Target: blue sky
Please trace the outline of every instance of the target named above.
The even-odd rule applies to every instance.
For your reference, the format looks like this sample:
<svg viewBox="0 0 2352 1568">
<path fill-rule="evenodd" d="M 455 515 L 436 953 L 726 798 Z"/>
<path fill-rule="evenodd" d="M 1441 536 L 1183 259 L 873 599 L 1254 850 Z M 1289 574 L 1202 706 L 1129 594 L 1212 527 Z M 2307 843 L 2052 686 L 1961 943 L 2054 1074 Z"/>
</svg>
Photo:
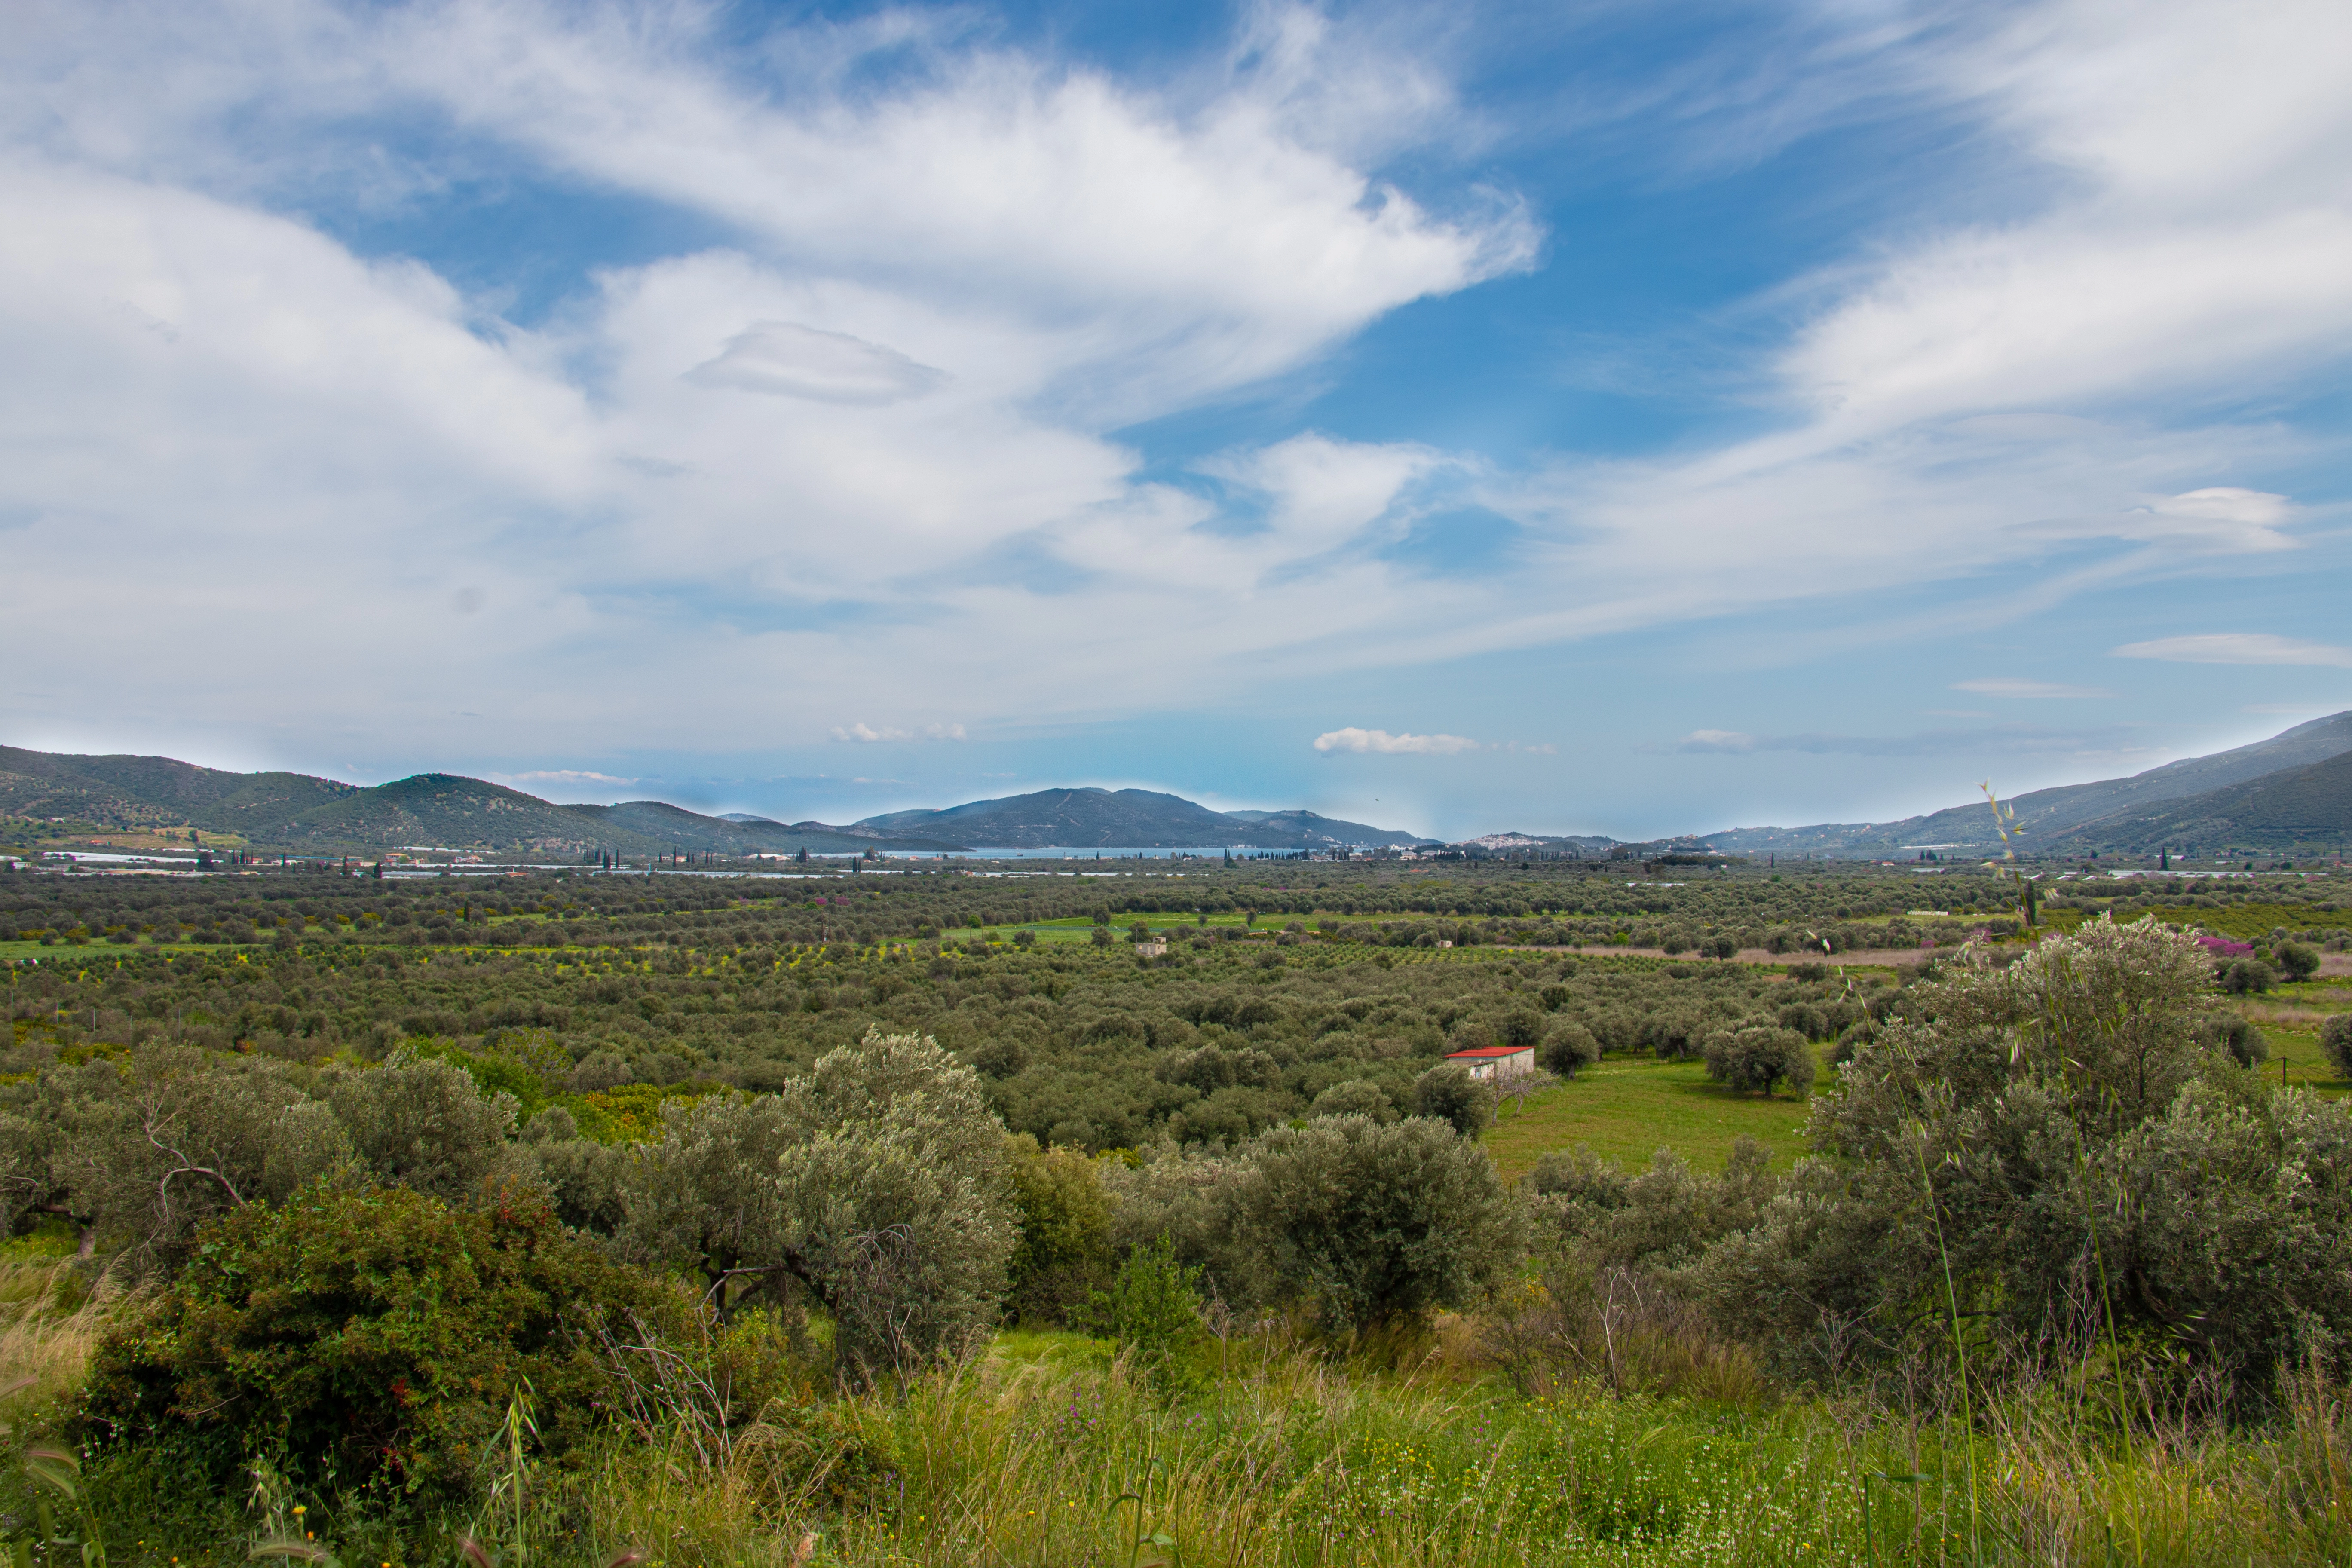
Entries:
<svg viewBox="0 0 2352 1568">
<path fill-rule="evenodd" d="M 26 6 L 0 75 L 0 739 L 381 781 L 425 769 L 478 773 L 559 799 L 653 798 L 828 821 L 1066 784 L 1158 786 L 1225 806 L 1297 806 L 1450 837 L 1505 828 L 1621 835 L 1889 816 L 2217 750 L 2352 704 L 2346 441 L 2352 338 L 2352 16 L 2339 4 L 1295 5 L 202 5 Z"/>
</svg>

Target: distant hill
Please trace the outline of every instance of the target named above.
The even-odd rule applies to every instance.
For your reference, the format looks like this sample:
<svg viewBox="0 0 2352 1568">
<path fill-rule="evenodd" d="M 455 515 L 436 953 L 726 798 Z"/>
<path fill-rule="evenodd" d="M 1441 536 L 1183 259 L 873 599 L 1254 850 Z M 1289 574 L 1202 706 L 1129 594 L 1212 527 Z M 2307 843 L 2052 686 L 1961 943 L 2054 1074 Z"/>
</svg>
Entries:
<svg viewBox="0 0 2352 1568">
<path fill-rule="evenodd" d="M 2227 847 L 2268 850 L 2321 847 L 2339 851 L 2352 841 L 2352 752 L 2308 766 L 2288 769 L 2182 799 L 2131 806 L 2077 827 L 2048 846 L 2063 852 L 2196 848 L 2204 854 Z"/>
<path fill-rule="evenodd" d="M 666 853 L 853 853 L 873 848 L 906 852 L 956 852 L 964 847 L 950 840 L 880 837 L 810 824 L 789 827 L 762 819 L 731 821 L 648 800 L 613 805 L 556 805 L 494 783 L 431 773 L 376 786 L 361 786 L 290 773 L 236 773 L 158 757 L 68 755 L 0 746 L 0 815 L 72 818 L 118 829 L 190 826 L 278 848 L 314 853 L 360 852 L 417 846 L 571 856 L 602 847 L 627 857 Z"/>
<path fill-rule="evenodd" d="M 1418 837 L 1301 811 L 1219 813 L 1178 796 L 1139 790 L 1061 789 L 931 811 L 900 811 L 844 826 L 811 820 L 788 825 L 746 813 L 713 817 L 655 800 L 603 805 L 558 805 L 506 786 L 458 775 L 425 773 L 376 786 L 361 786 L 290 773 L 236 773 L 159 757 L 67 755 L 0 746 L 0 815 L 71 818 L 118 828 L 191 826 L 277 848 L 315 853 L 353 853 L 415 846 L 572 857 L 601 848 L 631 857 L 667 853 L 967 853 L 972 848 L 1116 847 L 1303 849 L 1416 844 Z"/>
<path fill-rule="evenodd" d="M 1304 811 L 1219 813 L 1175 795 L 1134 789 L 1071 788 L 981 801 L 936 811 L 904 811 L 862 819 L 852 831 L 955 837 L 978 847 L 1009 848 L 1075 847 L 1325 849 L 1339 846 L 1399 847 L 1423 842 L 1417 836 L 1332 819 Z"/>
<path fill-rule="evenodd" d="M 2144 812 L 2158 803 L 2182 800 L 2352 752 L 2352 710 L 2292 728 L 2269 740 L 2202 757 L 2184 759 L 2130 776 L 2031 792 L 2011 801 L 2028 845 L 2050 850 L 2084 826 L 2129 811 Z M 1749 854 L 1772 851 L 1846 858 L 1899 855 L 1906 846 L 1944 846 L 1970 850 L 1999 847 L 1990 807 L 1980 800 L 1930 814 L 1884 823 L 1820 824 L 1808 826 L 1734 828 L 1703 836 L 1706 842 L 1726 852 Z"/>
<path fill-rule="evenodd" d="M 1545 836 L 1512 830 L 1485 835 L 1449 846 L 1454 848 L 1476 849 L 1500 854 L 1534 850 L 1581 858 L 1605 858 L 1621 841 L 1603 836 Z"/>
</svg>

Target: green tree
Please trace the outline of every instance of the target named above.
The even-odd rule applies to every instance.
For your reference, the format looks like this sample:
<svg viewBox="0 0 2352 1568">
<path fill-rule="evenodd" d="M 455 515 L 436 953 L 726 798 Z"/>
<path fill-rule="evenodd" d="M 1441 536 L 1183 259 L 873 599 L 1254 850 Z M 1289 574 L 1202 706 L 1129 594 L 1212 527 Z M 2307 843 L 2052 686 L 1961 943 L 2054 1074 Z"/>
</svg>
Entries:
<svg viewBox="0 0 2352 1568">
<path fill-rule="evenodd" d="M 1564 1022 L 1554 1026 L 1545 1038 L 1538 1058 L 1543 1068 L 1562 1079 L 1572 1080 L 1580 1069 L 1599 1063 L 1602 1058 L 1601 1047 L 1592 1032 L 1579 1023 Z"/>
<path fill-rule="evenodd" d="M 1007 1181 L 1003 1127 L 988 1107 L 978 1074 L 925 1037 L 875 1033 L 820 1058 L 810 1074 L 770 1095 L 665 1108 L 664 1137 L 634 1165 L 625 1194 L 624 1244 L 637 1257 L 694 1269 L 716 1301 L 796 1282 L 832 1315 L 842 1370 L 867 1380 L 908 1372 L 932 1357 L 962 1355 L 992 1325 L 1016 1237 L 1015 1206 Z"/>
<path fill-rule="evenodd" d="M 1706 1038 L 1704 1054 L 1706 1075 L 1738 1092 L 1759 1092 L 1769 1095 L 1776 1084 L 1786 1083 L 1793 1093 L 1801 1095 L 1811 1084 L 1815 1076 L 1814 1059 L 1804 1034 L 1796 1029 L 1750 1026 L 1735 1031 L 1720 1031 Z"/>
<path fill-rule="evenodd" d="M 1104 1281 L 1111 1265 L 1110 1204 L 1094 1161 L 1077 1150 L 1058 1146 L 1042 1149 L 1034 1136 L 1020 1134 L 1008 1143 L 1008 1175 L 1020 1232 L 1008 1266 L 1009 1302 L 1022 1320 L 1060 1324 Z"/>
<path fill-rule="evenodd" d="M 1428 1119 L 1449 1125 L 1459 1137 L 1474 1139 L 1493 1117 L 1495 1092 L 1486 1082 L 1472 1078 L 1466 1068 L 1455 1064 L 1441 1064 L 1422 1074 L 1415 1081 L 1413 1091 L 1413 1114 L 1416 1119 Z"/>
<path fill-rule="evenodd" d="M 1398 1111 L 1384 1090 L 1369 1079 L 1354 1079 L 1333 1084 L 1318 1093 L 1309 1107 L 1309 1114 L 1317 1117 L 1356 1115 L 1364 1116 L 1382 1124 L 1398 1120 Z"/>
<path fill-rule="evenodd" d="M 1129 1250 L 1108 1289 L 1092 1292 L 1076 1320 L 1079 1327 L 1112 1341 L 1115 1354 L 1125 1358 L 1131 1369 L 1164 1396 L 1179 1392 L 1192 1381 L 1185 1359 L 1202 1334 L 1198 1297 L 1202 1269 L 1179 1262 L 1171 1240 L 1164 1235 Z"/>
<path fill-rule="evenodd" d="M 1364 1117 L 1319 1118 L 1300 1128 L 1272 1128 L 1247 1147 L 1236 1208 L 1246 1232 L 1266 1248 L 1275 1275 L 1311 1300 L 1328 1326 L 1345 1330 L 1479 1302 L 1515 1268 L 1524 1254 L 1520 1216 L 1485 1152 L 1433 1120 L 1418 1117 L 1384 1126 Z"/>
<path fill-rule="evenodd" d="M 2325 1020 L 2320 1032 L 2320 1042 L 2328 1058 L 2334 1066 L 2339 1079 L 2352 1079 L 2352 1014 L 2338 1013 Z"/>
</svg>

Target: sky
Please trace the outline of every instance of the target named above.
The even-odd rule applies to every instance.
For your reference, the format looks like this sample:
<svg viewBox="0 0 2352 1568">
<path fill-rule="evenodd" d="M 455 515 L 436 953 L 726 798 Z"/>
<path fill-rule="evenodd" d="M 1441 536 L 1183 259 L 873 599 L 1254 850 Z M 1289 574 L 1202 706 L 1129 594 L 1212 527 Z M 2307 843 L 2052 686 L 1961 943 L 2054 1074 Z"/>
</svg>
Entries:
<svg viewBox="0 0 2352 1568">
<path fill-rule="evenodd" d="M 2352 704 L 2352 10 L 2338 0 L 1309 5 L 789 5 L 5 0 L 0 148 L 0 742 L 383 781 L 428 770 L 479 775 L 558 801 L 640 799 L 828 821 L 1071 784 L 1163 788 L 1219 807 L 1297 808 L 1449 837 L 1498 830 L 1646 837 L 1745 826 L 1883 819 L 2238 745 Z"/>
</svg>

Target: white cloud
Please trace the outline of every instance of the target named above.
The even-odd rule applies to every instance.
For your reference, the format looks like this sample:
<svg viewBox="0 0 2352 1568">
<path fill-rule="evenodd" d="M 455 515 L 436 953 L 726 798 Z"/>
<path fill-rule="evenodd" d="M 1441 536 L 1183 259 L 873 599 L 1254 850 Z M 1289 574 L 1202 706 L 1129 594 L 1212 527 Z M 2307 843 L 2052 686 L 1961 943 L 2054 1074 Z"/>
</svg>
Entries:
<svg viewBox="0 0 2352 1568">
<path fill-rule="evenodd" d="M 2020 699 L 2052 700 L 2108 699 L 2116 696 L 2115 692 L 2104 689 L 2020 679 L 1986 678 L 1954 683 L 1949 689 L 1974 694 Z"/>
<path fill-rule="evenodd" d="M 2292 638 L 2271 634 L 2237 633 L 2187 635 L 2123 645 L 2110 651 L 2116 657 L 2202 664 L 2262 665 L 2352 668 L 2352 647 Z"/>
<path fill-rule="evenodd" d="M 758 321 L 729 340 L 722 353 L 686 373 L 686 378 L 701 385 L 731 388 L 835 403 L 866 405 L 887 405 L 922 395 L 941 383 L 943 374 L 890 348 L 843 333 L 820 331 L 793 322 Z"/>
<path fill-rule="evenodd" d="M 835 727 L 829 731 L 833 741 L 866 743 L 925 740 L 963 741 L 968 738 L 961 723 L 930 723 L 919 729 L 873 728 L 861 721 L 846 727 Z"/>
<path fill-rule="evenodd" d="M 2230 486 L 2304 439 L 2210 413 L 2200 388 L 2255 398 L 2342 361 L 2352 335 L 2352 116 L 2336 72 L 2352 20 L 2339 5 L 2278 4 L 2242 15 L 2175 0 L 2116 10 L 2075 0 L 2006 8 L 1974 42 L 1899 59 L 1858 44 L 1840 68 L 1879 92 L 1931 90 L 2037 163 L 2042 205 L 1961 226 L 1919 223 L 1801 287 L 1806 322 L 1769 363 L 1776 434 L 1637 462 L 1567 458 L 1515 477 L 1475 455 L 1311 433 L 1203 464 L 1244 505 L 1146 479 L 1118 429 L 1305 368 L 1384 311 L 1528 265 L 1541 235 L 1507 196 L 1419 203 L 1381 184 L 1376 155 L 1478 133 L 1428 55 L 1306 10 L 1265 8 L 1211 79 L 1149 88 L 950 34 L 963 24 L 898 12 L 729 47 L 709 8 L 532 5 L 350 8 L 283 3 L 50 8 L 0 74 L 0 350 L 11 572 L 0 575 L 0 655 L 26 668 L 87 639 L 87 604 L 104 602 L 119 691 L 315 724 L 365 708 L 381 731 L 434 744 L 461 689 L 478 734 L 548 754 L 590 722 L 655 748 L 755 733 L 767 742 L 919 737 L 940 679 L 975 726 L 1204 705 L 1263 678 L 1431 660 L 2051 562 L 2006 615 L 2133 573 L 2294 546 L 2298 513 L 2282 495 Z M 607 271 L 530 331 L 418 263 L 369 261 L 290 213 L 415 216 L 461 181 L 550 175 L 693 215 L 725 241 Z M 1499 511 L 1525 531 L 1508 573 L 1434 581 L 1379 559 L 1437 491 Z M 225 621 L 194 585 L 226 580 L 267 599 L 271 616 Z M 387 128 L 421 114 L 455 152 L 406 152 Z M 98 705 L 86 687 L 22 703 L 34 721 Z M 878 44 L 917 63 L 877 77 Z M 1132 657 L 1140 627 L 1174 656 Z"/>
<path fill-rule="evenodd" d="M 640 779 L 634 777 L 620 777 L 592 771 L 561 770 L 536 770 L 509 774 L 494 775 L 499 781 L 512 784 L 593 784 L 624 785 L 640 783 Z"/>
<path fill-rule="evenodd" d="M 1336 752 L 1389 754 L 1450 755 L 1478 749 L 1476 741 L 1447 734 L 1391 734 L 1384 731 L 1349 727 L 1318 735 L 1313 742 L 1314 750 L 1327 754 Z"/>
<path fill-rule="evenodd" d="M 1673 749 L 1687 752 L 1746 753 L 1756 749 L 1756 737 L 1744 732 L 1708 729 L 1691 731 Z"/>
</svg>

